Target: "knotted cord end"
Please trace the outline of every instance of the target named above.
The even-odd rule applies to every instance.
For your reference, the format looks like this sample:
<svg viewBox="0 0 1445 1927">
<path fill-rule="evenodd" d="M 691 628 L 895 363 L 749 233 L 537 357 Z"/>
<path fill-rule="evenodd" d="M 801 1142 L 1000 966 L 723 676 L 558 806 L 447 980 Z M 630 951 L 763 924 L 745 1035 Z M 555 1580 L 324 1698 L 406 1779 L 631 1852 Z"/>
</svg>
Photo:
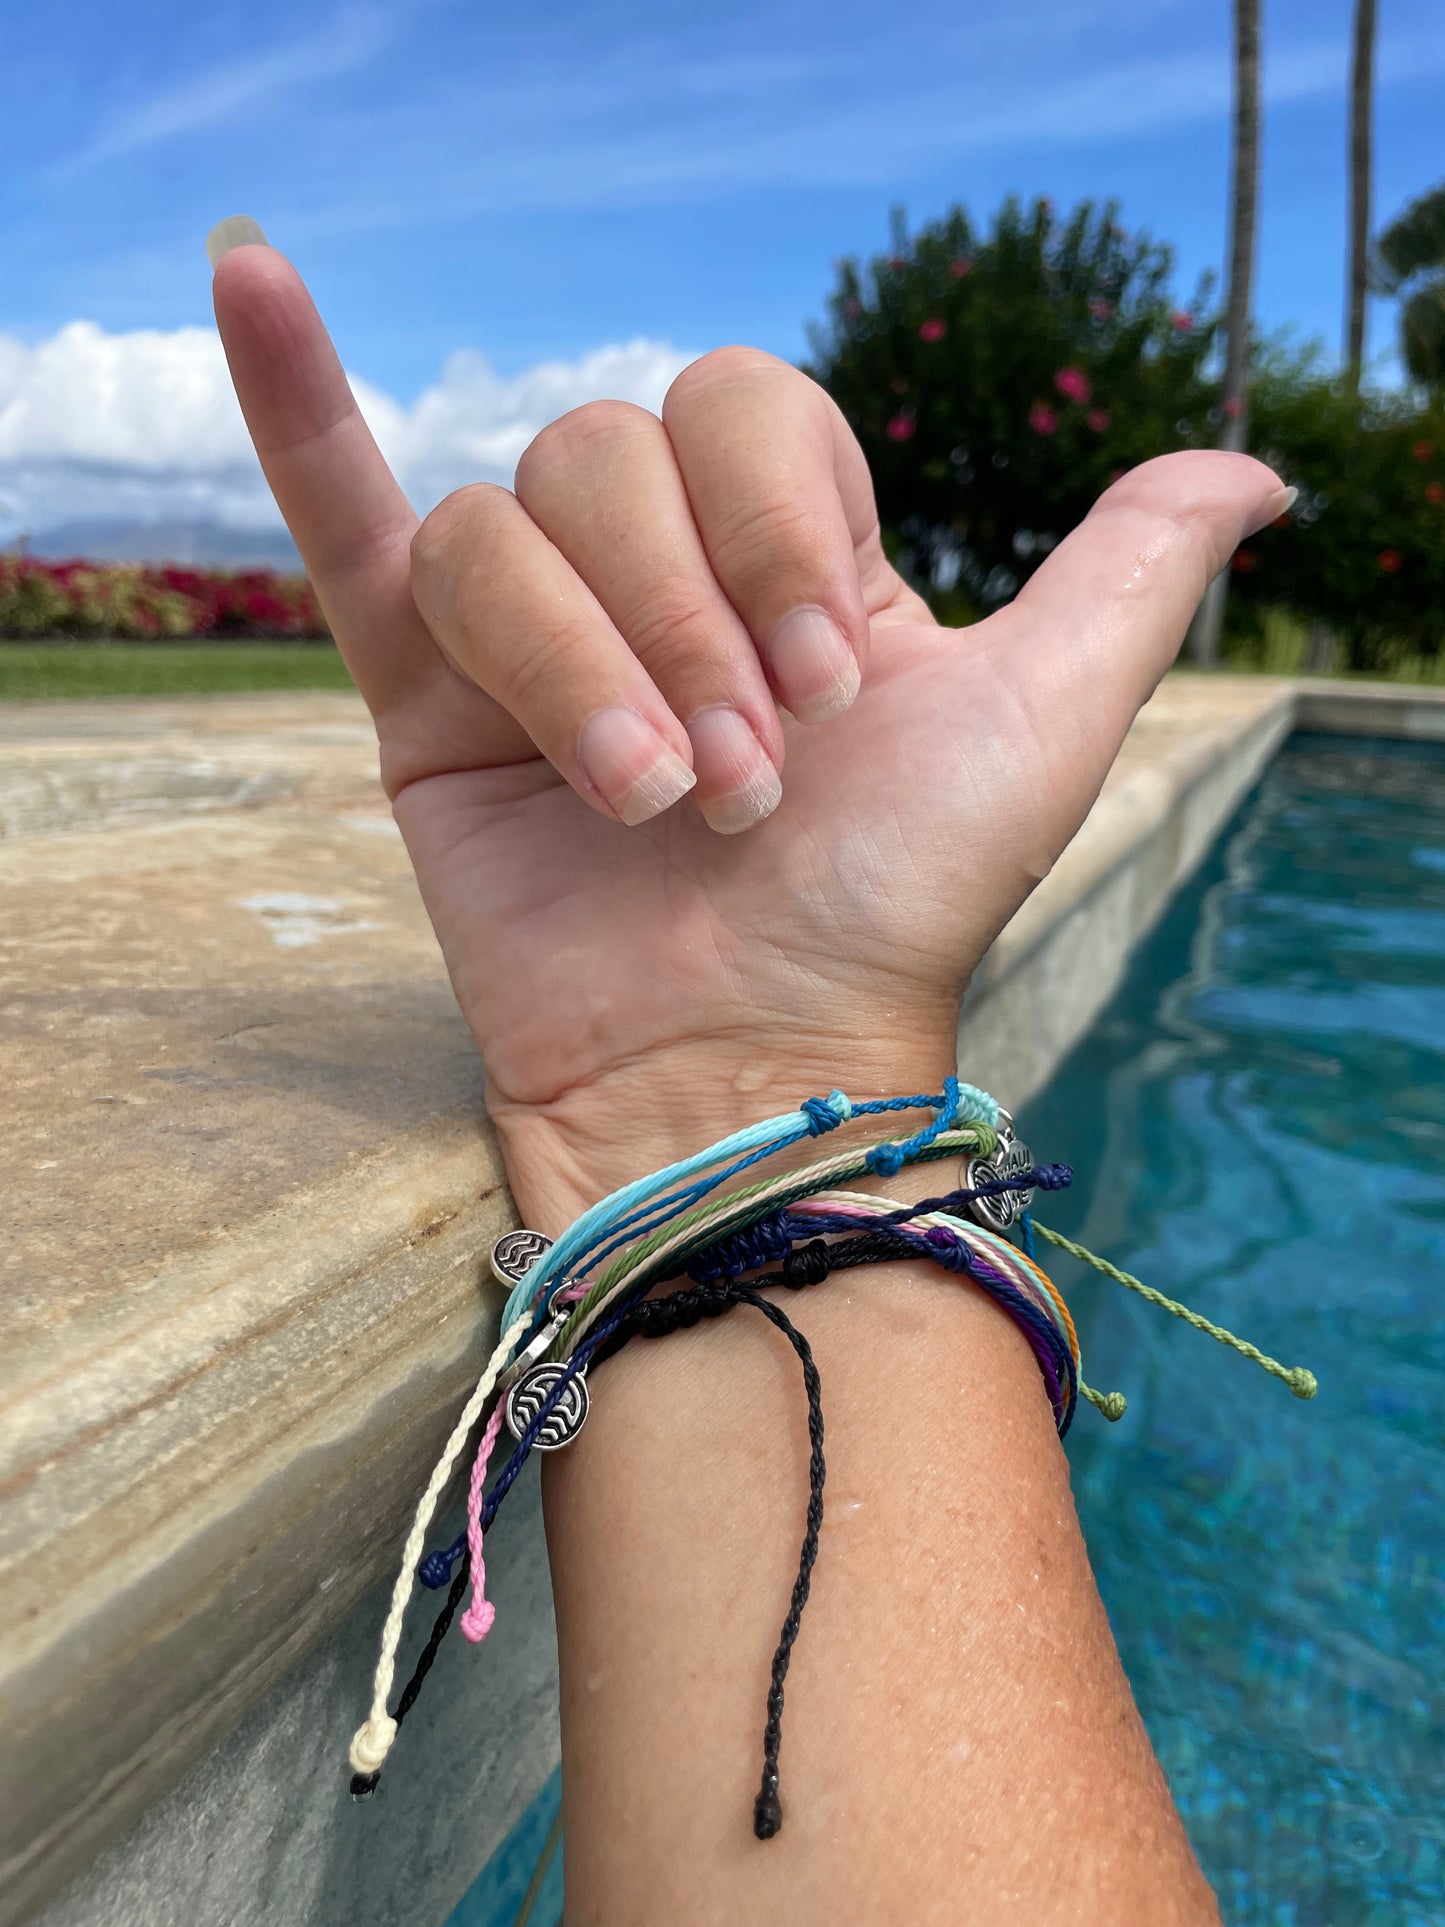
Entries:
<svg viewBox="0 0 1445 1927">
<path fill-rule="evenodd" d="M 377 1718 L 368 1719 L 354 1734 L 349 1754 L 349 1762 L 358 1778 L 368 1778 L 375 1782 L 395 1740 L 398 1729 L 397 1722 L 387 1714 Z M 363 1792 L 370 1792 L 373 1788 L 367 1787 Z"/>
</svg>

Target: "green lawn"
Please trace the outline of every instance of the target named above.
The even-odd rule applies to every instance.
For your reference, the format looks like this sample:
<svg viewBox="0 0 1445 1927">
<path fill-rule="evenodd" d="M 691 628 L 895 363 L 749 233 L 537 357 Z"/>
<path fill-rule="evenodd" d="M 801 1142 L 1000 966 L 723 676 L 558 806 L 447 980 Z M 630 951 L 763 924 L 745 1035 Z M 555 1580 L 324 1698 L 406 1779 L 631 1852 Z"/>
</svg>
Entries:
<svg viewBox="0 0 1445 1927">
<path fill-rule="evenodd" d="M 335 649 L 328 644 L 88 644 L 0 643 L 0 701 L 18 699 L 119 696 L 183 695 L 201 693 L 350 688 L 350 680 Z"/>
</svg>

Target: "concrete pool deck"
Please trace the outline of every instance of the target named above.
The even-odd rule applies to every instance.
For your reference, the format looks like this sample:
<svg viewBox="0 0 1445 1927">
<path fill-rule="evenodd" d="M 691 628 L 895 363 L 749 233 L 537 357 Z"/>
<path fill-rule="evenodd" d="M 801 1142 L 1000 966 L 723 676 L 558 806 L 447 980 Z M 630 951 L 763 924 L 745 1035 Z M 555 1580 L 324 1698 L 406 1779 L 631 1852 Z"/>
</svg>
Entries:
<svg viewBox="0 0 1445 1927">
<path fill-rule="evenodd" d="M 512 1217 L 483 1104 L 482 1081 L 375 777 L 370 725 L 351 696 L 291 696 L 14 705 L 0 712 L 0 984 L 8 1129 L 0 1145 L 0 1191 L 8 1201 L 0 1356 L 0 1700 L 8 1719 L 0 1839 L 0 1923 L 23 1921 L 179 1781 L 387 1572 L 422 1478 L 487 1345 L 500 1305 L 482 1270 L 490 1239 Z M 1445 691 L 1176 675 L 1143 711 L 1085 828 L 976 973 L 959 1031 L 966 1073 L 1018 1104 L 1039 1087 L 1113 992 L 1130 954 L 1293 727 L 1445 740 Z M 484 1847 L 486 1815 L 458 1853 Z"/>
</svg>

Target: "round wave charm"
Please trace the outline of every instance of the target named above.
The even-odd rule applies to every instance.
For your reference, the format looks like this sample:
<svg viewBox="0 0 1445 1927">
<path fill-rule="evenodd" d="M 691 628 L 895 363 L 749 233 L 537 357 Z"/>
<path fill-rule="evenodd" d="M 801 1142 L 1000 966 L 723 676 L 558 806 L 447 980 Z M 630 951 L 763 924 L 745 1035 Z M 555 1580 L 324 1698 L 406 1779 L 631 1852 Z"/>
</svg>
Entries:
<svg viewBox="0 0 1445 1927">
<path fill-rule="evenodd" d="M 566 1367 L 559 1363 L 545 1363 L 533 1367 L 521 1377 L 511 1389 L 506 1399 L 506 1422 L 514 1438 L 520 1440 L 543 1407 L 549 1395 L 563 1376 Z M 588 1414 L 589 1396 L 585 1377 L 579 1372 L 568 1381 L 559 1400 L 544 1422 L 535 1440 L 536 1449 L 546 1451 L 559 1449 L 570 1443 L 582 1428 Z"/>
<path fill-rule="evenodd" d="M 997 1232 L 1007 1231 L 1013 1222 L 1011 1211 L 1011 1193 L 998 1193 L 972 1198 L 966 1205 L 967 1214 L 987 1229 Z M 964 1190 L 996 1182 L 1003 1174 L 994 1162 L 977 1157 L 965 1159 L 962 1173 Z"/>
<path fill-rule="evenodd" d="M 553 1241 L 543 1234 L 524 1228 L 517 1228 L 502 1234 L 494 1243 L 489 1257 L 493 1274 L 503 1284 L 514 1286 L 520 1282 L 536 1261 L 550 1249 Z"/>
</svg>

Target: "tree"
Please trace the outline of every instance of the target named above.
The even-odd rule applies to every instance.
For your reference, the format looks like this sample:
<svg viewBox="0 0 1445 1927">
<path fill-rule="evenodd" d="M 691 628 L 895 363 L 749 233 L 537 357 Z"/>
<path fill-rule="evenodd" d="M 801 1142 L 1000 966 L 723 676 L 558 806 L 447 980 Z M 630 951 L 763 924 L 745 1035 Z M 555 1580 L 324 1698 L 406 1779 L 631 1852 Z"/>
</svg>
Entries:
<svg viewBox="0 0 1445 1927">
<path fill-rule="evenodd" d="M 1370 225 L 1373 130 L 1373 77 L 1377 0 L 1355 0 L 1351 77 L 1349 206 L 1350 222 L 1346 341 L 1346 361 L 1350 388 L 1358 391 L 1363 367 L 1369 264 L 1368 246 Z"/>
<path fill-rule="evenodd" d="M 812 373 L 838 401 L 870 460 L 884 531 L 896 558 L 954 620 L 1006 601 L 1119 472 L 1169 448 L 1207 445 L 1219 415 L 1215 384 L 1204 376 L 1215 338 L 1208 281 L 1186 305 L 1172 289 L 1173 256 L 1147 235 L 1126 233 L 1113 206 L 1082 205 L 1062 219 L 1042 200 L 1026 208 L 1010 198 L 985 232 L 960 208 L 912 237 L 895 214 L 891 249 L 868 264 L 841 262 L 827 326 L 812 329 Z"/>
<path fill-rule="evenodd" d="M 1224 423 L 1218 446 L 1233 451 L 1243 450 L 1247 443 L 1249 410 L 1248 378 L 1259 161 L 1260 94 L 1260 0 L 1235 0 L 1230 272 L 1225 317 Z M 1189 652 L 1199 664 L 1212 665 L 1218 661 L 1229 576 L 1221 575 L 1208 587 L 1190 632 Z"/>
<path fill-rule="evenodd" d="M 1381 235 L 1376 244 L 1376 280 L 1380 291 L 1400 299 L 1400 351 L 1409 377 L 1430 391 L 1445 392 L 1445 186 L 1444 182 L 1409 205 Z"/>
</svg>

